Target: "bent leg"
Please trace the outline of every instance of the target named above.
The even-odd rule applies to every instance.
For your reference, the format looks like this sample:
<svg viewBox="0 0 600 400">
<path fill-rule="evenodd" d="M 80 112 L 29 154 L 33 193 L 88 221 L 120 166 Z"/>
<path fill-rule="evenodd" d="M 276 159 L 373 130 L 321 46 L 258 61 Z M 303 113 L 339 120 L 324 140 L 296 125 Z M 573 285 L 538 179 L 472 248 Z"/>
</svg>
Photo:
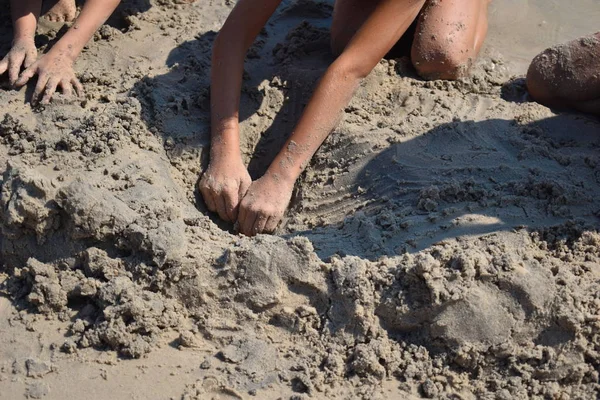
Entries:
<svg viewBox="0 0 600 400">
<path fill-rule="evenodd" d="M 487 13 L 490 0 L 429 0 L 419 18 L 417 29 L 411 53 L 412 62 L 420 76 L 427 79 L 456 79 L 466 74 L 473 61 L 477 57 L 487 33 L 488 24 Z"/>
<path fill-rule="evenodd" d="M 589 113 L 600 115 L 600 32 L 595 34 L 574 40 L 565 44 L 555 46 L 545 50 L 534 58 L 528 70 L 526 80 L 528 91 L 534 100 L 549 107 L 562 108 L 570 108 Z"/>
</svg>

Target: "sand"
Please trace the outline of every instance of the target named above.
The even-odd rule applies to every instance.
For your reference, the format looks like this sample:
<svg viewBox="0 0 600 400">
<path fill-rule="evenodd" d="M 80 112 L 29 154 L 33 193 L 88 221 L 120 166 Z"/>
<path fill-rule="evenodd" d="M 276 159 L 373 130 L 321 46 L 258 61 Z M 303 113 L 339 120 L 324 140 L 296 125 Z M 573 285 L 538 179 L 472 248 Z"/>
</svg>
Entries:
<svg viewBox="0 0 600 400">
<path fill-rule="evenodd" d="M 419 81 L 406 59 L 383 60 L 362 84 L 339 125 L 316 155 L 299 181 L 285 222 L 273 236 L 243 237 L 206 210 L 194 185 L 207 163 L 209 145 L 208 80 L 211 41 L 234 2 L 203 1 L 188 5 L 163 0 L 125 2 L 76 64 L 88 95 L 75 104 L 59 97 L 49 106 L 34 108 L 24 101 L 30 90 L 0 91 L 0 258 L 0 399 L 101 399 L 411 399 L 415 398 L 466 399 L 588 399 L 598 397 L 600 354 L 600 235 L 597 228 L 600 209 L 600 120 L 589 115 L 554 112 L 527 99 L 519 63 L 498 50 L 503 35 L 493 32 L 471 78 L 457 82 Z M 260 175 L 290 132 L 321 73 L 331 60 L 327 40 L 332 4 L 301 0 L 284 2 L 249 53 L 242 92 L 242 149 L 253 178 Z M 4 9 L 1 13 L 0 50 L 9 48 L 9 19 Z M 37 42 L 51 43 L 60 25 L 45 23 Z"/>
</svg>

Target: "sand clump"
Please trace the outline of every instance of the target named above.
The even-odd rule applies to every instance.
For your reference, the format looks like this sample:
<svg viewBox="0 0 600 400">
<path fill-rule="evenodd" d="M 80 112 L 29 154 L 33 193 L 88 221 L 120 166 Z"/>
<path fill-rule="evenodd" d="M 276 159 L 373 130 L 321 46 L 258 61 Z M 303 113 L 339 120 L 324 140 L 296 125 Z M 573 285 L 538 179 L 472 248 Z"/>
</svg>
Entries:
<svg viewBox="0 0 600 400">
<path fill-rule="evenodd" d="M 127 15 L 99 33 L 79 64 L 88 94 L 83 102 L 59 101 L 39 110 L 22 103 L 23 92 L 1 91 L 0 97 L 7 105 L 0 126 L 0 259 L 1 289 L 17 308 L 9 318 L 14 329 L 34 330 L 40 316 L 62 326 L 49 358 L 13 355 L 0 366 L 0 377 L 19 377 L 25 396 L 47 399 L 61 389 L 50 380 L 66 372 L 61 360 L 85 359 L 93 352 L 143 360 L 175 347 L 179 357 L 197 361 L 192 373 L 180 377 L 186 388 L 174 395 L 184 398 L 471 398 L 591 398 L 597 396 L 600 335 L 598 201 L 597 120 L 577 115 L 556 115 L 541 105 L 504 100 L 500 94 L 519 92 L 500 56 L 488 49 L 471 78 L 455 82 L 417 80 L 407 59 L 383 60 L 361 86 L 338 127 L 317 154 L 298 183 L 288 218 L 275 236 L 244 237 L 206 212 L 194 186 L 205 165 L 209 139 L 207 71 L 214 31 L 232 6 L 228 4 L 153 2 L 151 8 L 125 1 Z M 320 74 L 330 60 L 325 24 L 332 9 L 326 4 L 300 1 L 287 3 L 265 29 L 247 62 L 241 103 L 244 156 L 253 174 L 259 174 L 290 131 Z M 116 361 L 105 362 L 104 369 L 118 368 Z M 153 50 L 142 44 L 154 40 Z"/>
</svg>

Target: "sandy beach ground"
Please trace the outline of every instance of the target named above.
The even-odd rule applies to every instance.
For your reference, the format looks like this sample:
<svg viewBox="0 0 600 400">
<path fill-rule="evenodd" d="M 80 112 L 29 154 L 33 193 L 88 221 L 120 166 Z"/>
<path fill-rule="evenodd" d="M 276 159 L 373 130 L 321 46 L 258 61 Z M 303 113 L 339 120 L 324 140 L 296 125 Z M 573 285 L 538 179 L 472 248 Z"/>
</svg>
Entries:
<svg viewBox="0 0 600 400">
<path fill-rule="evenodd" d="M 204 0 L 186 6 L 171 0 L 126 0 L 85 50 L 75 66 L 86 89 L 86 99 L 73 103 L 58 96 L 50 106 L 32 108 L 26 101 L 33 88 L 0 91 L 0 399 L 513 399 L 597 399 L 600 369 L 600 120 L 587 115 L 556 112 L 528 100 L 522 79 L 530 59 L 546 47 L 599 30 L 600 4 L 595 0 L 552 1 L 500 0 L 492 1 L 489 37 L 471 78 L 455 82 L 418 80 L 406 57 L 382 61 L 360 87 L 338 127 L 321 148 L 298 182 L 288 217 L 275 235 L 247 239 L 206 211 L 194 185 L 207 163 L 209 140 L 209 71 L 212 40 L 235 2 Z M 314 86 L 332 58 L 328 48 L 332 1 L 285 0 L 248 53 L 241 100 L 242 150 L 252 176 L 259 177 L 294 126 Z M 36 40 L 42 48 L 51 45 L 65 28 L 43 21 Z M 12 34 L 7 6 L 0 11 L 0 55 L 9 50 Z"/>
</svg>

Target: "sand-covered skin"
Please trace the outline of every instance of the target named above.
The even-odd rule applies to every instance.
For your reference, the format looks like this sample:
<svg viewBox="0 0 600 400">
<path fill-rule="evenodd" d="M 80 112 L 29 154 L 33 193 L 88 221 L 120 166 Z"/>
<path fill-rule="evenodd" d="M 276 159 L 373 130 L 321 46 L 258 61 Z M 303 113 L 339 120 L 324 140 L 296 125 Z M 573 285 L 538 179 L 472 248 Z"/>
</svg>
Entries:
<svg viewBox="0 0 600 400">
<path fill-rule="evenodd" d="M 243 237 L 205 210 L 195 186 L 206 163 L 209 143 L 208 84 L 211 42 L 233 4 L 207 1 L 186 5 L 168 1 L 124 2 L 109 26 L 102 28 L 76 65 L 88 96 L 75 104 L 59 97 L 49 106 L 33 109 L 23 101 L 29 92 L 2 91 L 0 123 L 0 289 L 0 398 L 108 398 L 259 399 L 522 398 L 586 399 L 598 396 L 600 273 L 598 120 L 579 114 L 555 114 L 543 106 L 527 102 L 522 83 L 511 78 L 502 57 L 488 48 L 468 80 L 453 83 L 419 81 L 405 59 L 383 60 L 361 86 L 338 127 L 315 156 L 298 183 L 287 219 L 275 236 Z M 331 60 L 327 28 L 332 5 L 309 1 L 285 2 L 251 49 L 246 66 L 241 105 L 243 152 L 253 178 L 262 173 L 291 130 L 321 73 Z M 48 26 L 38 41 L 51 40 L 56 27 Z M 3 27 L 1 48 L 8 48 L 10 33 Z"/>
<path fill-rule="evenodd" d="M 582 37 L 572 41 L 554 46 L 545 50 L 534 58 L 528 70 L 526 79 L 528 91 L 531 97 L 542 104 L 551 107 L 568 108 L 600 116 L 600 78 L 597 71 L 600 64 L 600 32 L 595 34 Z"/>
</svg>

